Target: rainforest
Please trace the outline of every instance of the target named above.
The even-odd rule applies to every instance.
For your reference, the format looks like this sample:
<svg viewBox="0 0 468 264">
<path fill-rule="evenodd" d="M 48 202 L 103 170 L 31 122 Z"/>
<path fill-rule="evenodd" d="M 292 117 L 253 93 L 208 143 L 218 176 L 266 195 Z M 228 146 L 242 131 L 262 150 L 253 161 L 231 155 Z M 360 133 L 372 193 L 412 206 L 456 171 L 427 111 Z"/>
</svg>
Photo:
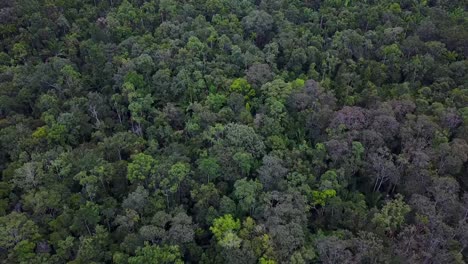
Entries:
<svg viewBox="0 0 468 264">
<path fill-rule="evenodd" d="M 333 264 L 360 263 L 459 264 L 468 263 L 468 5 L 466 0 L 6 0 L 0 1 L 0 263 L 49 264 L 147 264 L 191 263 L 214 264 Z"/>
</svg>

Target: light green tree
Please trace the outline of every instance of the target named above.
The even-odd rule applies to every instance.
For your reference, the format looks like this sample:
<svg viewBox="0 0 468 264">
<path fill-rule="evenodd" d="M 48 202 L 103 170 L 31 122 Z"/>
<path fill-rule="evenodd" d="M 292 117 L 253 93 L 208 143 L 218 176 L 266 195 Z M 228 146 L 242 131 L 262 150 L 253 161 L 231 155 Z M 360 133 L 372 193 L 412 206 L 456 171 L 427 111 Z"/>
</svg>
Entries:
<svg viewBox="0 0 468 264">
<path fill-rule="evenodd" d="M 399 230 L 402 225 L 403 225 L 405 221 L 405 217 L 411 210 L 410 206 L 404 202 L 402 195 L 398 194 L 395 199 L 387 203 L 381 210 L 381 211 L 375 214 L 372 220 L 372 222 L 384 232 L 393 233 Z"/>
<path fill-rule="evenodd" d="M 143 181 L 147 179 L 152 175 L 156 173 L 156 160 L 151 156 L 143 153 L 139 153 L 132 157 L 132 162 L 128 164 L 127 169 L 127 177 L 130 182 L 135 183 L 133 182 Z"/>
<path fill-rule="evenodd" d="M 137 249 L 136 256 L 128 258 L 128 263 L 131 264 L 151 263 L 152 264 L 183 264 L 182 256 L 180 250 L 178 246 L 174 246 L 164 245 L 165 246 L 150 245 L 146 242 L 144 247 Z"/>
<path fill-rule="evenodd" d="M 231 248 L 238 248 L 241 242 L 241 238 L 238 237 L 237 232 L 241 228 L 241 224 L 239 219 L 234 219 L 231 214 L 227 214 L 223 216 L 215 219 L 213 225 L 209 228 L 213 233 L 221 246 Z"/>
<path fill-rule="evenodd" d="M 255 91 L 247 81 L 246 79 L 242 78 L 236 78 L 232 83 L 230 87 L 230 91 L 233 92 L 235 92 L 243 95 L 246 100 L 248 100 L 255 96 L 256 92 Z"/>
</svg>

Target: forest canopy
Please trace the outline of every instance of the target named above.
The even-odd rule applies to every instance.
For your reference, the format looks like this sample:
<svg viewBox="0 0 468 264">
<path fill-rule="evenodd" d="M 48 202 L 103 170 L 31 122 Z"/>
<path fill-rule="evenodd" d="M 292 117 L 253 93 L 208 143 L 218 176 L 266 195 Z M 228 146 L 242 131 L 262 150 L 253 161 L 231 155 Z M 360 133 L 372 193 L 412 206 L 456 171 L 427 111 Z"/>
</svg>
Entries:
<svg viewBox="0 0 468 264">
<path fill-rule="evenodd" d="M 105 263 L 128 264 L 150 263 L 261 264 L 290 263 L 468 263 L 468 9 L 465 0 L 123 0 L 0 0 L 0 263 Z"/>
</svg>

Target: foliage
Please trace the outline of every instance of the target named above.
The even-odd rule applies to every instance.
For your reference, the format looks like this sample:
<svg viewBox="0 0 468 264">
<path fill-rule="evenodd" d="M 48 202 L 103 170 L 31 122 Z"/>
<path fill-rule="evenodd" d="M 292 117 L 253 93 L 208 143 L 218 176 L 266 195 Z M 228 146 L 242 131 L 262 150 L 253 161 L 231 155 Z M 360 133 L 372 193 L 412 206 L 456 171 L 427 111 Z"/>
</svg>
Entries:
<svg viewBox="0 0 468 264">
<path fill-rule="evenodd" d="M 152 246 L 146 243 L 145 246 L 138 249 L 135 256 L 128 259 L 128 264 L 146 263 L 165 264 L 174 263 L 179 264 L 183 263 L 181 255 L 178 246 L 170 246 L 166 245 L 162 247 L 158 246 Z"/>
<path fill-rule="evenodd" d="M 410 206 L 405 203 L 402 196 L 398 195 L 396 199 L 391 201 L 384 206 L 381 211 L 375 214 L 372 222 L 387 232 L 395 232 L 403 225 L 405 221 L 405 217 L 411 210 Z"/>
<path fill-rule="evenodd" d="M 67 0 L 55 1 L 19 0 L 0 2 L 0 261 L 6 263 L 329 263 L 463 263 L 468 261 L 468 175 L 468 17 L 465 0 L 424 1 L 396 0 L 224 1 L 126 0 L 92 1 Z"/>
</svg>

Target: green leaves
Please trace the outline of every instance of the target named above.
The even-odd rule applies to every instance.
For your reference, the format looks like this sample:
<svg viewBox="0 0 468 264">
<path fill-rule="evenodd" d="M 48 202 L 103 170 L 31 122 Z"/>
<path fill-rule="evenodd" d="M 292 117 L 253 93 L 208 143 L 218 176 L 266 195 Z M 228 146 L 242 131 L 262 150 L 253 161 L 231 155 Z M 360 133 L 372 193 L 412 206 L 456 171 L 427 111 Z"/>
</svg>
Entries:
<svg viewBox="0 0 468 264">
<path fill-rule="evenodd" d="M 171 193 L 175 193 L 178 189 L 181 182 L 187 177 L 190 172 L 190 165 L 186 163 L 182 162 L 177 162 L 176 164 L 172 165 L 169 171 L 169 177 L 166 177 L 161 180 L 160 184 L 162 188 Z"/>
<path fill-rule="evenodd" d="M 35 247 L 36 247 L 35 243 L 31 242 L 27 240 L 23 240 L 16 245 L 12 252 L 17 258 L 20 262 L 25 262 L 25 263 L 33 261 L 33 259 L 36 254 L 34 251 Z"/>
<path fill-rule="evenodd" d="M 29 245 L 30 241 L 35 241 L 40 238 L 39 230 L 38 226 L 23 213 L 13 212 L 5 216 L 0 217 L 0 247 L 10 250 L 14 247 L 19 243 L 23 241 Z"/>
<path fill-rule="evenodd" d="M 398 194 L 395 199 L 389 202 L 382 208 L 380 212 L 375 214 L 372 220 L 372 222 L 383 231 L 387 232 L 392 233 L 400 229 L 400 228 L 405 222 L 405 218 L 406 214 L 410 212 L 411 210 L 410 206 L 403 201 L 403 195 Z"/>
<path fill-rule="evenodd" d="M 341 187 L 338 182 L 337 176 L 337 172 L 333 170 L 329 170 L 323 174 L 320 179 L 319 189 L 322 190 L 327 190 L 332 189 L 337 190 Z"/>
<path fill-rule="evenodd" d="M 218 163 L 217 159 L 212 157 L 208 157 L 200 159 L 197 161 L 198 165 L 198 169 L 200 173 L 206 177 L 208 183 L 210 179 L 214 179 L 218 177 L 220 175 L 221 171 L 221 167 Z"/>
<path fill-rule="evenodd" d="M 86 172 L 82 171 L 73 177 L 75 180 L 79 181 L 80 185 L 82 185 L 86 192 L 88 196 L 92 199 L 96 195 L 97 189 L 96 183 L 98 183 L 99 179 L 95 175 L 89 174 Z"/>
<path fill-rule="evenodd" d="M 230 87 L 230 91 L 238 93 L 244 96 L 245 99 L 248 100 L 252 98 L 256 95 L 256 92 L 255 91 L 247 81 L 246 79 L 242 78 L 236 78 L 232 83 Z"/>
<path fill-rule="evenodd" d="M 20 61 L 26 57 L 28 53 L 27 47 L 25 43 L 23 42 L 18 42 L 20 43 L 15 43 L 13 46 L 12 52 L 16 60 Z"/>
<path fill-rule="evenodd" d="M 312 191 L 313 204 L 316 205 L 325 206 L 328 199 L 332 198 L 336 196 L 336 191 L 332 189 L 325 189 L 327 190 L 317 191 Z"/>
<path fill-rule="evenodd" d="M 154 102 L 154 101 L 150 94 L 148 94 L 144 96 L 139 96 L 132 99 L 128 107 L 131 113 L 132 117 L 132 119 L 139 123 L 144 123 L 147 119 L 147 115 L 153 110 L 152 106 Z"/>
<path fill-rule="evenodd" d="M 337 176 L 337 172 L 333 170 L 329 170 L 320 177 L 319 186 L 318 185 L 319 190 L 312 190 L 312 202 L 314 206 L 318 205 L 325 206 L 328 200 L 336 196 L 338 191 L 341 187 L 338 181 Z"/>
<path fill-rule="evenodd" d="M 130 182 L 136 182 L 143 181 L 148 178 L 152 175 L 156 173 L 156 160 L 152 158 L 152 156 L 142 153 L 133 156 L 132 162 L 128 164 L 127 171 L 127 177 Z"/>
<path fill-rule="evenodd" d="M 248 180 L 244 177 L 243 179 L 237 180 L 234 185 L 235 190 L 234 191 L 234 195 L 239 202 L 240 209 L 245 212 L 249 212 L 251 214 L 256 205 L 257 200 L 263 188 L 262 184 L 256 180 Z"/>
<path fill-rule="evenodd" d="M 10 263 L 236 263 L 384 263 L 397 262 L 458 263 L 467 258 L 466 211 L 468 144 L 468 67 L 466 44 L 468 23 L 463 0 L 357 1 L 353 0 L 267 1 L 87 0 L 13 0 L 0 2 L 0 165 L 0 262 Z M 411 198 L 407 205 L 397 193 Z"/>
<path fill-rule="evenodd" d="M 225 104 L 227 100 L 226 96 L 222 94 L 216 93 L 211 93 L 207 96 L 206 101 L 207 103 L 210 108 L 214 111 L 219 111 Z"/>
<path fill-rule="evenodd" d="M 133 72 L 129 72 L 125 77 L 125 83 L 129 83 L 132 84 L 135 89 L 145 89 L 146 85 L 146 84 L 142 75 L 132 71 Z"/>
<path fill-rule="evenodd" d="M 161 247 L 160 246 L 152 245 L 152 246 L 147 243 L 144 247 L 137 250 L 136 256 L 128 258 L 128 264 L 152 263 L 157 264 L 183 264 L 182 256 L 178 246 L 171 246 L 165 245 Z"/>
<path fill-rule="evenodd" d="M 221 246 L 228 247 L 228 248 L 232 247 L 237 248 L 240 246 L 241 240 L 236 233 L 241 227 L 241 223 L 239 219 L 234 219 L 230 213 L 219 218 L 215 219 L 213 225 L 209 228 L 213 233 Z"/>
<path fill-rule="evenodd" d="M 263 85 L 261 88 L 262 94 L 267 98 L 273 98 L 281 102 L 281 103 L 285 103 L 286 100 L 292 91 L 294 86 L 293 86 L 293 83 L 287 83 L 283 80 L 281 79 L 277 79 Z M 301 86 L 300 82 L 296 84 L 294 84 L 295 85 Z"/>
<path fill-rule="evenodd" d="M 242 174 L 243 175 L 248 175 L 250 172 L 253 166 L 254 162 L 255 161 L 253 157 L 250 153 L 242 152 L 236 152 L 232 157 L 238 167 L 239 167 Z"/>
<path fill-rule="evenodd" d="M 261 156 L 265 150 L 265 146 L 262 139 L 255 131 L 252 127 L 245 125 L 235 123 L 231 123 L 226 125 L 224 130 L 225 136 L 225 142 L 231 146 L 245 149 L 246 151 L 256 157 Z"/>
</svg>

